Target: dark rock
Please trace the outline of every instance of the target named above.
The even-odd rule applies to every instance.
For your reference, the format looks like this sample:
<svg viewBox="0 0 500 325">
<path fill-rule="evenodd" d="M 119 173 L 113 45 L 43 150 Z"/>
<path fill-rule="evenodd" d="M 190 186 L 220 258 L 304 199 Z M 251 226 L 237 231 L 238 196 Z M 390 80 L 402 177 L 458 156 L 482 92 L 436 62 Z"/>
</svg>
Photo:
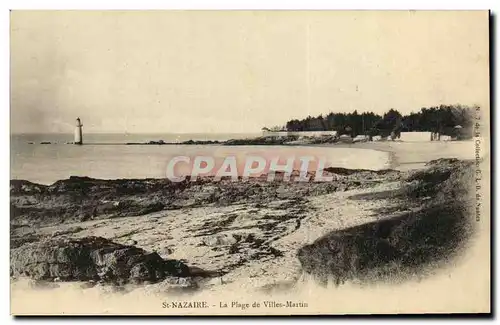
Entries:
<svg viewBox="0 0 500 325">
<path fill-rule="evenodd" d="M 164 271 L 169 275 L 181 277 L 184 276 L 188 276 L 190 272 L 188 266 L 180 261 L 176 260 L 166 260 L 164 264 Z"/>
<path fill-rule="evenodd" d="M 262 136 L 260 137 L 244 139 L 230 139 L 223 143 L 225 145 L 282 145 L 286 143 L 286 142 L 295 141 L 298 139 L 298 136 L 285 136 L 281 137 L 267 136 Z"/>
<path fill-rule="evenodd" d="M 457 158 L 439 158 L 439 159 L 429 161 L 427 164 L 426 162 L 426 166 L 439 165 L 447 165 L 451 164 L 456 163 L 459 161 Z"/>
<path fill-rule="evenodd" d="M 186 276 L 190 273 L 188 267 L 179 261 L 163 260 L 157 253 L 148 253 L 138 247 L 121 245 L 100 237 L 89 237 L 76 240 L 61 239 L 57 240 L 53 239 L 34 243 L 29 243 L 17 248 L 11 249 L 11 275 L 16 276 L 24 275 L 39 280 L 51 280 L 58 278 L 62 281 L 77 281 L 100 280 L 105 282 L 122 284 L 131 281 L 138 283 L 146 281 L 158 282 L 168 275 L 179 276 Z"/>
<path fill-rule="evenodd" d="M 162 278 L 163 276 L 163 270 L 159 270 L 158 274 L 156 274 L 155 270 L 151 270 L 146 263 L 138 263 L 133 266 L 130 270 L 130 278 L 135 282 L 139 282 L 148 281 L 153 278 L 153 279 L 157 277 Z"/>
<path fill-rule="evenodd" d="M 215 144 L 219 144 L 220 142 L 216 140 L 217 141 L 205 140 L 186 140 L 188 141 L 181 142 L 181 144 L 186 145 L 200 145 Z"/>
<path fill-rule="evenodd" d="M 42 193 L 47 187 L 47 186 L 34 183 L 24 180 L 11 180 L 10 183 L 10 193 L 13 194 L 24 193 L 28 194 L 35 193 Z"/>
<path fill-rule="evenodd" d="M 450 259 L 462 246 L 464 242 L 470 235 L 470 226 L 468 222 L 466 210 L 457 201 L 452 204 L 433 207 L 427 207 L 416 213 L 407 213 L 395 218 L 367 224 L 333 232 L 300 249 L 298 253 L 298 257 L 304 271 L 313 275 L 324 284 L 331 279 L 337 284 L 349 280 L 362 279 L 375 280 L 369 276 L 376 274 L 379 279 L 389 279 L 394 280 L 406 274 L 417 273 L 427 266 L 442 261 Z"/>
<path fill-rule="evenodd" d="M 201 177 L 192 182 L 187 178 L 182 182 L 172 182 L 167 179 L 129 179 L 103 180 L 86 177 L 73 176 L 68 179 L 57 181 L 49 186 L 41 185 L 19 180 L 11 180 L 10 202 L 11 206 L 11 224 L 28 224 L 36 226 L 47 226 L 59 224 L 122 217 L 138 216 L 160 211 L 211 205 L 222 206 L 241 203 L 254 203 L 255 207 L 264 206 L 279 198 L 285 198 L 291 200 L 301 200 L 305 197 L 326 194 L 347 189 L 364 188 L 373 186 L 380 182 L 400 180 L 401 173 L 393 171 L 345 170 L 347 169 L 332 169 L 334 179 L 330 182 L 296 182 L 293 175 L 291 181 L 285 183 L 279 180 L 284 174 L 277 172 L 275 182 L 266 182 L 266 175 L 246 181 L 234 182 L 229 180 L 215 181 L 210 177 Z"/>
<path fill-rule="evenodd" d="M 166 144 L 164 140 L 159 140 L 157 141 L 150 141 L 146 144 L 152 145 L 156 145 L 154 144 L 159 145 Z"/>
<path fill-rule="evenodd" d="M 378 175 L 382 175 L 394 173 L 395 174 L 399 174 L 399 171 L 389 169 L 381 170 L 356 169 L 350 169 L 338 167 L 329 167 L 324 169 L 324 171 L 339 175 L 350 175 L 358 173 L 358 174 L 363 172 L 365 173 Z"/>
<path fill-rule="evenodd" d="M 430 165 L 428 169 L 418 171 L 409 175 L 403 184 L 403 189 L 393 190 L 394 194 L 384 193 L 382 198 L 391 199 L 397 206 L 397 211 L 378 221 L 334 231 L 299 249 L 298 257 L 304 271 L 313 275 L 322 283 L 332 280 L 337 284 L 350 280 L 399 280 L 421 274 L 426 267 L 432 267 L 448 261 L 460 251 L 471 236 L 473 227 L 470 218 L 473 205 L 469 191 L 474 172 L 472 163 L 452 160 L 441 160 Z M 429 201 L 411 200 L 418 197 L 429 197 Z"/>
</svg>

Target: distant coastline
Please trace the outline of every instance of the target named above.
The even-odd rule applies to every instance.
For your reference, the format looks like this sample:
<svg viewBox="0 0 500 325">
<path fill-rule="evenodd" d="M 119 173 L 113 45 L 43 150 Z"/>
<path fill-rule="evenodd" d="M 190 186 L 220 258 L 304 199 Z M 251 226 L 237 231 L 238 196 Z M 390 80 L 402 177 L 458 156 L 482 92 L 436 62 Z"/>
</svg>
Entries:
<svg viewBox="0 0 500 325">
<path fill-rule="evenodd" d="M 196 140 L 192 139 L 181 141 L 166 141 L 162 139 L 156 140 L 121 142 L 85 142 L 81 145 L 171 145 L 208 145 L 243 146 L 250 145 L 255 146 L 276 145 L 295 146 L 299 145 L 338 144 L 348 144 L 368 142 L 395 142 L 404 141 L 404 139 L 391 139 L 387 137 L 375 137 L 371 138 L 367 136 L 361 136 L 353 137 L 346 135 L 336 136 L 338 135 L 307 135 L 301 136 L 298 131 L 297 134 L 289 135 L 266 135 L 242 138 L 236 138 L 225 140 Z M 410 135 L 418 133 L 419 138 L 412 137 L 409 142 L 445 141 L 461 141 L 447 136 L 439 140 L 433 140 L 431 132 L 408 132 Z M 62 142 L 50 141 L 28 141 L 27 144 L 39 144 L 43 145 L 58 144 L 75 144 L 74 142 L 66 141 Z"/>
<path fill-rule="evenodd" d="M 145 133 L 95 133 L 85 132 L 83 135 L 83 144 L 110 144 L 114 145 L 118 144 L 135 143 L 148 143 L 151 141 L 158 141 L 162 140 L 166 143 L 178 144 L 184 142 L 191 141 L 224 141 L 237 138 L 237 139 L 257 137 L 260 135 L 260 132 L 236 133 Z M 35 144 L 50 144 L 72 144 L 74 141 L 74 135 L 68 132 L 62 133 L 21 133 L 12 133 L 10 138 L 12 145 Z"/>
</svg>

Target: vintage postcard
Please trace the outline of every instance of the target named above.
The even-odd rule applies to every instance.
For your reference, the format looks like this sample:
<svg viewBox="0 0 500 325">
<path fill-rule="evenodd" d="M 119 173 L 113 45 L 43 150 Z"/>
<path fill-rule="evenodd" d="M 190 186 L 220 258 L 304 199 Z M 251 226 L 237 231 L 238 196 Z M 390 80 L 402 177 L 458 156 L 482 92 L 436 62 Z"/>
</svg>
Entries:
<svg viewBox="0 0 500 325">
<path fill-rule="evenodd" d="M 490 176 L 490 102 L 489 11 L 177 11 L 161 10 L 139 11 L 12 11 L 10 15 L 10 164 L 10 270 L 11 314 L 18 315 L 311 315 L 466 313 L 490 314 Z"/>
</svg>

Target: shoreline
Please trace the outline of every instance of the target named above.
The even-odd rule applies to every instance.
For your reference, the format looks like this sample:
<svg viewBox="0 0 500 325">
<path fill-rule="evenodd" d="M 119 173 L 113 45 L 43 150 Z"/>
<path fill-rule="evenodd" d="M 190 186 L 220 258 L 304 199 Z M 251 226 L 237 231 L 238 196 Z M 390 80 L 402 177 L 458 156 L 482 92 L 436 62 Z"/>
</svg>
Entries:
<svg viewBox="0 0 500 325">
<path fill-rule="evenodd" d="M 382 151 L 338 148 L 334 147 L 326 148 L 307 146 L 229 146 L 212 145 L 159 147 L 155 146 L 97 146 L 34 146 L 13 153 L 14 157 L 11 173 L 11 179 L 23 179 L 48 185 L 71 176 L 87 176 L 100 179 L 145 178 L 166 178 L 167 166 L 175 156 L 186 156 L 191 160 L 190 164 L 179 164 L 177 174 L 188 175 L 190 167 L 193 163 L 196 156 L 205 156 L 212 157 L 215 161 L 215 166 L 208 174 L 214 174 L 228 156 L 235 157 L 239 176 L 243 174 L 246 159 L 252 156 L 259 156 L 266 160 L 266 170 L 270 167 L 270 163 L 277 157 L 282 160 L 294 158 L 294 169 L 300 169 L 300 157 L 308 156 L 313 157 L 313 162 L 309 166 L 310 171 L 316 170 L 317 164 L 320 160 L 325 161 L 325 167 L 341 167 L 346 168 L 380 170 L 388 168 L 388 155 Z M 46 163 L 46 172 L 41 174 L 37 167 L 37 163 Z M 56 155 L 59 160 L 54 164 L 50 159 Z M 115 162 L 119 164 L 114 168 L 107 162 Z M 356 158 L 361 154 L 365 159 L 361 160 Z"/>
<path fill-rule="evenodd" d="M 165 182 L 152 180 L 124 180 L 108 181 L 79 178 L 61 181 L 51 186 L 45 186 L 19 181 L 11 182 L 11 204 L 18 207 L 11 217 L 11 246 L 20 254 L 34 243 L 65 238 L 87 238 L 91 236 L 101 236 L 123 245 L 134 245 L 149 252 L 158 252 L 161 258 L 185 261 L 189 267 L 216 273 L 223 276 L 201 281 L 209 289 L 214 286 L 235 283 L 241 286 L 240 279 L 247 279 L 247 289 L 273 285 L 277 281 L 291 281 L 299 274 L 295 252 L 303 244 L 315 239 L 332 228 L 318 225 L 314 220 L 310 221 L 313 212 L 321 207 L 321 201 L 308 201 L 314 197 L 332 197 L 331 207 L 336 207 L 339 218 L 349 217 L 339 206 L 351 207 L 342 202 L 346 194 L 360 194 L 378 187 L 387 188 L 383 181 L 400 179 L 400 172 L 387 171 L 382 173 L 366 171 L 351 173 L 346 170 L 344 175 L 337 174 L 335 183 L 301 183 L 261 182 L 257 180 L 236 184 L 230 181 L 212 182 L 204 178 L 199 182 L 174 187 L 185 188 L 180 194 L 164 189 Z M 70 219 L 76 210 L 72 209 L 72 204 L 54 205 L 69 194 L 82 188 L 94 189 L 92 196 L 100 199 L 85 203 L 83 219 Z M 176 194 L 174 199 L 168 199 L 174 206 L 157 205 L 157 201 L 144 202 L 147 198 L 156 197 L 164 192 L 167 198 Z M 34 192 L 45 212 L 20 206 L 31 199 Z M 134 191 L 125 196 L 121 194 L 109 196 L 109 188 L 122 188 L 122 186 L 135 187 Z M 46 219 L 62 209 L 69 209 L 62 219 Z M 144 186 L 158 188 L 140 195 Z M 357 223 L 363 223 L 365 218 L 369 218 L 369 212 L 363 212 L 364 217 L 358 219 Z M 283 262 L 273 267 L 275 258 Z M 351 223 L 355 220 L 346 219 L 342 224 Z M 286 263 L 290 272 L 282 272 Z M 34 214 L 40 214 L 37 218 L 33 219 Z"/>
<path fill-rule="evenodd" d="M 244 159 L 249 153 L 273 157 L 273 151 L 280 150 L 280 155 L 286 156 L 295 155 L 309 155 L 326 158 L 327 166 L 335 166 L 347 168 L 376 170 L 390 168 L 404 171 L 421 168 L 429 161 L 440 158 L 457 158 L 466 160 L 475 158 L 474 145 L 472 141 L 440 142 L 373 142 L 349 144 L 337 144 L 254 146 L 223 146 L 219 145 L 193 146 L 172 146 L 164 149 L 148 146 L 134 146 L 129 149 L 122 146 L 115 148 L 120 152 L 128 153 L 121 161 L 120 169 L 111 169 L 105 165 L 106 159 L 115 159 L 109 154 L 111 147 L 102 146 L 104 155 L 102 168 L 89 169 L 94 164 L 99 162 L 100 156 L 95 155 L 91 144 L 80 149 L 76 146 L 62 152 L 61 159 L 66 159 L 63 166 L 70 166 L 75 163 L 79 164 L 75 170 L 68 168 L 56 169 L 49 167 L 46 174 L 37 176 L 37 170 L 30 160 L 30 156 L 16 158 L 11 173 L 11 179 L 24 179 L 45 184 L 51 184 L 61 179 L 65 179 L 73 175 L 87 176 L 102 179 L 139 178 L 164 178 L 166 162 L 174 155 L 183 155 L 184 150 L 192 155 L 199 152 L 209 156 L 214 155 L 217 160 L 226 155 L 236 154 L 238 159 Z M 41 145 L 32 154 L 38 153 L 43 161 L 47 161 L 46 157 L 53 155 L 57 148 L 45 150 Z M 141 155 L 151 155 L 144 168 L 139 168 L 137 158 Z M 86 153 L 90 154 L 83 164 L 71 158 L 75 155 L 81 156 Z M 17 159 L 22 164 L 28 163 L 29 168 L 25 170 L 15 164 Z M 364 149 L 374 151 L 367 156 L 360 150 Z M 356 159 L 360 155 L 365 159 Z M 101 152 L 96 145 L 96 152 Z M 91 164 L 88 159 L 96 162 Z M 485 150 L 480 154 L 486 154 Z"/>
<path fill-rule="evenodd" d="M 20 278 L 27 262 L 22 255 L 30 247 L 40 247 L 35 243 L 57 240 L 49 246 L 66 245 L 61 240 L 86 240 L 92 236 L 103 237 L 120 245 L 131 245 L 147 252 L 155 252 L 166 261 L 180 261 L 197 274 L 213 274 L 207 277 L 186 276 L 193 279 L 181 284 L 161 281 L 147 284 L 153 292 L 169 292 L 175 288 L 188 291 L 196 283 L 196 292 L 224 290 L 231 287 L 242 288 L 249 291 L 262 290 L 267 292 L 296 285 L 305 271 L 321 279 L 324 268 L 304 259 L 301 250 L 313 247 L 330 234 L 388 220 L 396 227 L 400 224 L 392 222 L 410 209 L 420 209 L 421 201 L 410 204 L 394 198 L 405 193 L 406 183 L 420 172 L 382 171 L 363 171 L 335 169 L 335 180 L 331 184 L 317 183 L 294 184 L 249 182 L 238 184 L 223 181 L 216 183 L 206 179 L 176 188 L 175 192 L 165 189 L 166 184 L 160 180 L 118 180 L 110 181 L 81 178 L 60 181 L 50 187 L 21 181 L 11 182 L 11 206 L 15 207 L 11 220 L 11 248 L 19 258 L 13 275 Z M 425 175 L 430 167 L 441 173 L 460 172 L 463 162 L 443 159 L 422 170 Z M 97 198 L 79 203 L 76 211 L 68 198 L 82 190 L 89 191 L 85 196 Z M 54 279 L 58 271 L 45 271 L 41 268 L 41 281 L 34 281 L 32 287 L 44 286 L 43 280 L 50 273 Z M 334 274 L 338 286 L 353 274 Z M 110 286 L 106 283 L 94 282 L 88 288 L 98 285 L 101 291 Z M 46 220 L 50 216 L 54 216 L 55 210 L 63 219 Z M 174 205 L 169 207 L 157 203 L 166 199 Z M 78 210 L 80 215 L 83 219 L 70 219 Z M 458 182 L 459 177 L 450 177 L 450 182 Z M 66 216 L 61 215 L 62 209 L 67 209 Z M 433 186 L 442 186 L 440 179 Z M 449 186 L 451 191 L 457 186 Z"/>
<path fill-rule="evenodd" d="M 19 310 L 26 311 L 22 300 L 56 292 L 64 299 L 80 300 L 91 295 L 113 297 L 120 301 L 133 294 L 144 299 L 169 296 L 190 295 L 212 299 L 230 290 L 240 292 L 243 297 L 264 297 L 303 290 L 305 286 L 323 287 L 325 281 L 333 284 L 335 290 L 344 286 L 360 286 L 381 281 L 391 283 L 425 278 L 447 265 L 449 257 L 441 257 L 439 247 L 448 247 L 446 252 L 459 251 L 463 236 L 452 229 L 463 225 L 463 215 L 459 214 L 463 196 L 463 170 L 468 162 L 442 159 L 427 166 L 423 164 L 409 170 L 400 164 L 393 170 L 377 171 L 336 168 L 331 170 L 335 177 L 331 183 L 232 182 L 223 180 L 215 183 L 206 178 L 170 187 L 165 179 L 123 179 L 107 180 L 78 177 L 60 180 L 49 186 L 11 179 L 11 253 L 20 254 L 46 241 L 52 247 L 64 247 L 64 240 L 87 240 L 94 235 L 121 245 L 130 245 L 147 253 L 155 253 L 167 263 L 180 263 L 191 272 L 180 278 L 169 275 L 163 280 L 127 283 L 137 278 L 117 276 L 124 284 L 118 285 L 104 281 L 73 280 L 60 282 L 61 274 L 47 277 L 42 268 L 42 279 L 27 279 L 22 274 L 29 263 L 21 254 L 17 261 L 16 274 L 11 274 L 11 294 Z M 434 230 L 447 228 L 452 237 L 447 238 L 426 255 L 440 257 L 435 260 L 421 262 L 417 268 L 408 265 L 400 258 L 381 263 L 378 251 L 362 249 L 347 238 L 361 238 L 369 233 L 368 241 L 377 240 L 384 247 L 386 241 L 377 231 L 381 225 L 388 226 L 396 241 L 386 248 L 402 252 L 422 249 L 418 241 L 413 244 L 399 234 L 409 234 L 416 225 L 412 217 L 447 222 L 425 230 L 423 240 L 439 236 Z M 413 163 L 415 155 L 428 162 L 436 157 L 452 158 L 459 149 L 463 154 L 456 158 L 467 158 L 463 151 L 470 143 L 463 142 L 454 144 L 436 143 L 427 148 L 410 143 L 386 144 L 371 144 L 337 145 L 341 147 L 378 150 L 392 153 L 394 161 Z M 433 176 L 436 182 L 426 186 L 425 174 L 448 175 L 444 178 Z M 364 273 L 351 267 L 368 262 Z M 340 253 L 324 251 L 324 247 L 338 247 Z M 314 261 L 331 260 L 335 267 Z M 413 192 L 418 199 L 405 198 Z M 327 148 L 335 146 L 316 145 Z"/>
</svg>

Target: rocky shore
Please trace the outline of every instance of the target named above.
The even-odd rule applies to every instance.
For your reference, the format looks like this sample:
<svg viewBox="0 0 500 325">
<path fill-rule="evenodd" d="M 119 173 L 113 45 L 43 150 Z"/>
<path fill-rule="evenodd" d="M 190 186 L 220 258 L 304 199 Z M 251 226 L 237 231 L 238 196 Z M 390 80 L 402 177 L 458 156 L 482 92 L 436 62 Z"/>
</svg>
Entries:
<svg viewBox="0 0 500 325">
<path fill-rule="evenodd" d="M 133 246 L 121 245 L 101 237 L 87 237 L 78 239 L 59 238 L 46 238 L 38 242 L 25 244 L 20 247 L 12 249 L 11 272 L 13 276 L 27 275 L 37 280 L 62 281 L 100 281 L 119 285 L 131 282 L 139 283 L 150 282 L 157 282 L 163 280 L 168 276 L 183 277 L 190 275 L 189 268 L 181 262 L 173 260 L 164 260 L 156 253 L 148 253 L 141 249 Z"/>
<path fill-rule="evenodd" d="M 289 136 L 260 136 L 248 138 L 240 138 L 224 140 L 190 140 L 170 142 L 161 139 L 157 140 L 152 140 L 144 142 L 107 143 L 89 143 L 95 145 L 157 145 L 213 145 L 236 146 L 264 146 L 269 145 L 273 146 L 278 145 L 286 145 L 290 146 L 299 145 L 329 145 L 338 144 L 368 142 L 368 137 L 361 136 L 354 138 L 348 135 L 338 136 L 331 135 L 309 136 L 287 135 Z M 58 144 L 57 142 L 47 141 L 38 142 L 43 145 Z M 376 142 L 386 142 L 387 138 L 379 138 Z M 74 142 L 63 142 L 66 144 L 74 144 Z M 31 141 L 27 144 L 35 144 L 35 142 Z"/>
<path fill-rule="evenodd" d="M 452 159 L 443 159 L 428 163 L 427 168 L 416 172 L 353 170 L 332 167 L 325 172 L 335 177 L 331 182 L 294 182 L 295 173 L 290 182 L 281 181 L 267 182 L 264 177 L 237 181 L 226 180 L 216 181 L 209 177 L 175 183 L 165 179 L 134 179 L 102 180 L 83 177 L 72 177 L 47 186 L 20 180 L 11 180 L 11 275 L 13 279 L 29 277 L 38 282 L 82 281 L 89 286 L 99 285 L 121 287 L 129 284 L 154 286 L 161 291 L 174 287 L 202 290 L 234 284 L 240 288 L 267 290 L 292 285 L 304 274 L 309 274 L 321 282 L 372 281 L 378 279 L 398 279 L 410 276 L 430 266 L 446 262 L 464 245 L 472 230 L 468 223 L 470 204 L 467 185 L 471 175 L 471 163 Z"/>
<path fill-rule="evenodd" d="M 211 140 L 190 140 L 179 142 L 166 142 L 163 140 L 154 140 L 146 142 L 130 142 L 125 144 L 130 145 L 226 145 L 230 146 L 247 145 L 299 145 L 322 144 L 332 144 L 341 142 L 341 138 L 334 136 L 306 136 L 302 137 L 292 135 L 288 136 L 282 136 L 278 137 L 272 136 L 261 136 L 252 138 L 234 139 L 230 139 L 225 141 Z"/>
<path fill-rule="evenodd" d="M 412 173 L 403 179 L 402 186 L 394 190 L 357 195 L 350 197 L 355 200 L 379 200 L 387 197 L 395 204 L 375 211 L 383 218 L 377 221 L 333 231 L 314 242 L 299 249 L 298 256 L 304 271 L 312 274 L 323 283 L 332 281 L 338 284 L 348 281 L 373 281 L 378 280 L 401 281 L 423 273 L 430 267 L 438 267 L 453 259 L 466 245 L 473 232 L 474 199 L 469 192 L 474 180 L 473 163 L 449 159 L 441 159 L 427 163 L 427 169 Z"/>
</svg>

